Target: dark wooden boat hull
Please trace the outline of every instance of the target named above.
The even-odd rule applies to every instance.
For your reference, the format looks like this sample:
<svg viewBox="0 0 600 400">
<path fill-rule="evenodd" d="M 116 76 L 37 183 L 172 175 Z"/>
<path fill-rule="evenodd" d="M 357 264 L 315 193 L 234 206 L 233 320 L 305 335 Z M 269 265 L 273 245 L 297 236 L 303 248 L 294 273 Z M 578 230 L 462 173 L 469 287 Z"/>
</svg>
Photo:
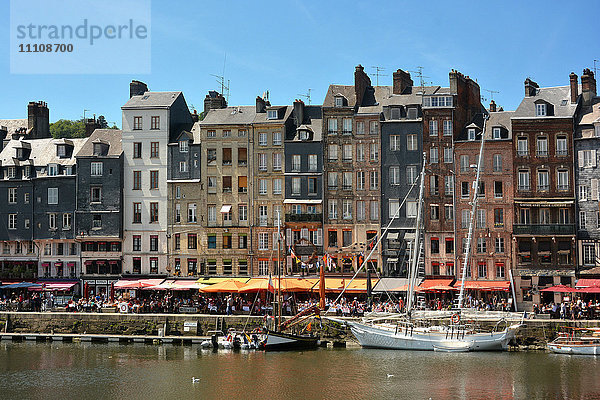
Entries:
<svg viewBox="0 0 600 400">
<path fill-rule="evenodd" d="M 292 350 L 311 349 L 317 347 L 319 338 L 317 336 L 297 335 L 279 332 L 268 331 L 266 339 L 261 343 L 261 348 L 267 351 L 279 351 Z"/>
</svg>

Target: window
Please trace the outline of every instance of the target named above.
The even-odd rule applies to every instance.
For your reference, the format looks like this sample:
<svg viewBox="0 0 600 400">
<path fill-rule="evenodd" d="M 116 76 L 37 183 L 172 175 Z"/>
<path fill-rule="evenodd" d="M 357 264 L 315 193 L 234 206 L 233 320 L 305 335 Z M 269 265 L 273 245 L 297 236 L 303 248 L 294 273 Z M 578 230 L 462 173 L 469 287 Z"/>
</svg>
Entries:
<svg viewBox="0 0 600 400">
<path fill-rule="evenodd" d="M 210 249 L 216 249 L 216 234 L 208 234 L 207 237 L 207 248 Z M 189 238 L 188 240 L 188 247 L 189 245 Z"/>
<path fill-rule="evenodd" d="M 267 179 L 259 179 L 259 195 L 266 195 L 267 193 Z"/>
<path fill-rule="evenodd" d="M 153 158 L 158 158 L 159 156 L 159 142 L 151 142 L 151 146 L 150 157 Z"/>
<path fill-rule="evenodd" d="M 500 208 L 501 209 L 494 209 L 494 227 L 498 228 L 503 227 L 504 227 L 504 219 L 503 212 L 504 210 Z"/>
<path fill-rule="evenodd" d="M 527 170 L 519 170 L 518 173 L 518 190 L 527 191 L 525 190 L 530 190 L 530 184 L 529 171 Z"/>
<path fill-rule="evenodd" d="M 487 242 L 486 238 L 477 238 L 477 252 L 479 253 L 483 253 L 487 252 Z"/>
<path fill-rule="evenodd" d="M 407 138 L 407 150 L 410 151 L 416 151 L 417 149 L 417 135 L 415 134 L 410 134 L 406 136 Z"/>
<path fill-rule="evenodd" d="M 539 216 L 538 220 L 539 224 L 543 224 L 545 225 L 550 224 L 550 209 L 548 208 L 540 208 L 539 211 Z"/>
<path fill-rule="evenodd" d="M 329 118 L 328 121 L 328 134 L 332 135 L 336 135 L 337 133 L 337 118 Z"/>
<path fill-rule="evenodd" d="M 207 130 L 207 137 L 210 138 L 215 138 L 216 136 L 216 131 L 214 130 Z"/>
<path fill-rule="evenodd" d="M 151 130 L 156 130 L 160 129 L 160 116 L 152 116 L 151 119 Z"/>
<path fill-rule="evenodd" d="M 528 155 L 528 141 L 526 137 L 519 137 L 517 140 L 517 155 L 523 157 Z"/>
<path fill-rule="evenodd" d="M 197 221 L 197 217 L 196 212 L 197 208 L 195 203 L 192 203 L 188 204 L 188 222 L 191 223 L 196 223 Z"/>
<path fill-rule="evenodd" d="M 267 146 L 268 142 L 267 132 L 260 132 L 259 135 L 259 146 Z"/>
<path fill-rule="evenodd" d="M 48 176 L 57 176 L 58 174 L 58 165 L 56 164 L 49 164 L 48 167 Z M 15 176 L 15 169 L 14 167 L 10 167 L 9 170 L 9 178 L 14 178 Z"/>
<path fill-rule="evenodd" d="M 461 172 L 467 172 L 470 170 L 469 157 L 468 155 L 460 155 L 460 168 Z"/>
<path fill-rule="evenodd" d="M 453 175 L 446 175 L 448 176 L 444 176 L 444 192 L 446 196 L 452 196 L 454 193 L 454 179 Z"/>
<path fill-rule="evenodd" d="M 9 188 L 8 191 L 8 203 L 13 204 L 15 204 L 17 199 L 17 188 Z"/>
<path fill-rule="evenodd" d="M 485 229 L 486 227 L 486 210 L 484 210 L 478 209 L 477 212 L 477 221 L 476 219 L 478 229 Z"/>
<path fill-rule="evenodd" d="M 390 184 L 393 185 L 399 185 L 400 183 L 400 167 L 398 166 L 391 166 L 389 169 L 389 176 Z"/>
<path fill-rule="evenodd" d="M 343 148 L 343 161 L 346 162 L 351 162 L 352 160 L 352 145 L 348 144 L 344 144 L 342 150 Z"/>
<path fill-rule="evenodd" d="M 352 219 L 352 201 L 350 200 L 344 199 L 343 202 L 343 219 Z"/>
<path fill-rule="evenodd" d="M 239 249 L 247 249 L 247 243 L 248 243 L 246 234 L 240 234 L 238 238 L 238 245 Z"/>
<path fill-rule="evenodd" d="M 406 217 L 409 218 L 416 218 L 417 214 L 417 202 L 413 201 L 407 201 L 406 204 Z"/>
<path fill-rule="evenodd" d="M 503 185 L 502 181 L 494 181 L 494 198 L 502 198 L 503 196 Z"/>
<path fill-rule="evenodd" d="M 390 119 L 395 120 L 397 120 L 401 118 L 401 108 L 399 107 L 391 107 L 390 110 Z"/>
<path fill-rule="evenodd" d="M 530 209 L 528 208 L 521 208 L 519 211 L 520 223 L 523 224 L 529 224 L 531 220 L 530 213 Z"/>
<path fill-rule="evenodd" d="M 267 155 L 264 153 L 259 153 L 258 156 L 258 167 L 259 171 L 267 171 Z"/>
<path fill-rule="evenodd" d="M 53 213 L 52 213 L 50 214 L 49 215 L 49 229 L 53 230 L 57 229 L 57 214 Z"/>
<path fill-rule="evenodd" d="M 496 238 L 495 239 L 495 252 L 498 253 L 504 253 L 505 251 L 505 247 L 504 238 L 498 237 Z"/>
<path fill-rule="evenodd" d="M 100 186 L 91 186 L 90 189 L 90 202 L 93 203 L 100 203 L 102 199 L 102 187 Z"/>
<path fill-rule="evenodd" d="M 273 170 L 276 171 L 281 171 L 282 169 L 282 154 L 280 153 L 273 153 Z"/>
<path fill-rule="evenodd" d="M 211 148 L 207 149 L 207 165 L 216 165 L 217 157 L 217 150 L 215 149 L 209 149 Z"/>
<path fill-rule="evenodd" d="M 439 220 L 439 205 L 431 205 L 430 208 L 430 219 L 433 220 Z"/>
<path fill-rule="evenodd" d="M 567 139 L 566 136 L 557 136 L 556 143 L 556 155 L 559 156 L 564 156 L 568 155 Z"/>
<path fill-rule="evenodd" d="M 269 250 L 269 234 L 265 232 L 260 232 L 259 235 L 259 246 L 258 244 L 259 250 Z"/>
<path fill-rule="evenodd" d="M 596 167 L 596 150 L 582 150 L 578 152 L 579 163 L 579 167 L 582 168 Z"/>
<path fill-rule="evenodd" d="M 356 189 L 359 190 L 365 190 L 366 178 L 365 172 L 363 171 L 357 171 L 356 175 L 357 177 L 357 184 Z"/>
<path fill-rule="evenodd" d="M 301 156 L 299 155 L 292 155 L 292 168 L 291 166 L 292 171 L 300 171 L 301 169 Z"/>
<path fill-rule="evenodd" d="M 417 175 L 417 166 L 415 165 L 409 165 L 406 167 L 407 179 L 407 183 L 409 184 L 413 184 L 415 181 L 416 183 Z"/>
<path fill-rule="evenodd" d="M 184 173 L 188 172 L 188 162 L 186 161 L 180 161 L 179 165 L 179 169 L 180 173 Z"/>
<path fill-rule="evenodd" d="M 366 219 L 366 208 L 365 201 L 357 201 L 356 206 L 356 216 L 357 220 L 362 221 Z"/>
<path fill-rule="evenodd" d="M 536 116 L 538 117 L 547 115 L 547 105 L 545 104 L 536 104 Z"/>
<path fill-rule="evenodd" d="M 416 119 L 418 116 L 418 112 L 417 108 L 413 107 L 409 107 L 407 110 L 407 119 Z"/>
<path fill-rule="evenodd" d="M 181 222 L 181 206 L 178 202 L 175 206 L 175 223 L 177 223 Z"/>
<path fill-rule="evenodd" d="M 297 177 L 293 177 L 292 180 L 292 195 L 300 195 L 301 191 L 301 178 Z"/>
<path fill-rule="evenodd" d="M 337 96 L 334 98 L 335 102 L 335 107 L 342 107 L 343 105 L 343 97 L 339 96 Z"/>
<path fill-rule="evenodd" d="M 582 246 L 583 252 L 583 264 L 586 265 L 595 265 L 596 263 L 595 249 L 594 244 L 585 244 Z"/>
<path fill-rule="evenodd" d="M 450 205 L 446 204 L 445 206 L 444 204 L 445 220 L 448 221 L 452 221 L 454 218 L 454 210 L 453 205 Z"/>
<path fill-rule="evenodd" d="M 217 214 L 216 211 L 216 205 L 208 205 L 207 210 L 207 218 L 209 223 L 216 223 Z"/>
<path fill-rule="evenodd" d="M 238 207 L 238 211 L 239 221 L 247 221 L 248 219 L 248 206 L 246 205 L 239 205 Z"/>
<path fill-rule="evenodd" d="M 430 136 L 437 136 L 438 134 L 438 121 L 436 120 L 430 120 L 429 123 L 429 132 Z"/>
<path fill-rule="evenodd" d="M 318 167 L 318 162 L 317 155 L 315 154 L 309 154 L 308 157 L 308 169 L 311 171 L 317 171 Z"/>
<path fill-rule="evenodd" d="M 537 174 L 538 176 L 538 190 L 541 191 L 548 191 L 549 189 L 549 172 L 546 170 L 539 170 Z"/>
<path fill-rule="evenodd" d="M 370 125 L 369 123 L 370 129 L 369 134 L 372 135 L 376 135 L 379 133 L 378 128 L 378 122 L 376 121 L 370 121 Z"/>
<path fill-rule="evenodd" d="M 430 148 L 430 163 L 435 164 L 433 163 L 438 163 L 438 149 L 437 147 L 434 147 Z"/>
<path fill-rule="evenodd" d="M 546 137 L 539 137 L 537 138 L 536 147 L 536 155 L 539 156 L 548 156 L 548 138 Z"/>
<path fill-rule="evenodd" d="M 464 181 L 466 182 L 461 182 L 461 198 L 469 198 L 469 193 L 470 187 L 469 182 L 468 182 Z"/>
<path fill-rule="evenodd" d="M 280 195 L 282 192 L 282 179 L 278 178 L 274 179 L 273 180 L 273 194 L 276 195 Z M 300 180 L 300 178 L 292 178 L 292 180 L 296 179 Z"/>
<path fill-rule="evenodd" d="M 439 177 L 436 175 L 431 175 L 430 178 L 430 194 L 435 196 L 439 195 Z"/>
<path fill-rule="evenodd" d="M 342 133 L 345 135 L 351 135 L 352 133 L 352 119 L 350 118 L 344 118 L 342 122 L 343 122 L 343 126 Z"/>
<path fill-rule="evenodd" d="M 559 224 L 569 224 L 570 222 L 569 214 L 569 210 L 565 208 L 560 208 L 559 211 Z"/>
<path fill-rule="evenodd" d="M 155 252 L 159 251 L 158 250 L 158 236 L 156 235 L 151 235 L 150 238 L 150 251 Z"/>
<path fill-rule="evenodd" d="M 159 171 L 150 171 L 150 189 L 158 189 L 158 175 Z"/>
<path fill-rule="evenodd" d="M 342 233 L 342 237 L 343 241 L 342 246 L 345 247 L 352 245 L 352 231 L 350 230 L 343 230 Z"/>
<path fill-rule="evenodd" d="M 467 209 L 463 209 L 461 213 L 461 228 L 464 229 L 468 228 L 470 223 L 471 215 L 471 211 Z"/>
<path fill-rule="evenodd" d="M 336 172 L 328 172 L 328 188 L 331 190 L 336 190 L 338 185 L 338 173 Z"/>
<path fill-rule="evenodd" d="M 564 169 L 559 169 L 557 172 L 557 189 L 560 191 L 567 191 L 569 188 L 569 179 L 568 170 Z"/>
<path fill-rule="evenodd" d="M 187 241 L 188 249 L 197 249 L 197 234 L 193 233 L 188 233 L 187 236 Z"/>
<path fill-rule="evenodd" d="M 364 145 L 359 143 L 356 148 L 357 154 L 357 161 L 361 162 L 364 161 L 365 161 L 365 154 Z"/>
<path fill-rule="evenodd" d="M 487 263 L 485 262 L 479 262 L 478 265 L 478 277 L 481 278 L 486 278 L 487 276 Z"/>
<path fill-rule="evenodd" d="M 390 150 L 393 151 L 397 151 L 401 150 L 400 140 L 401 136 L 397 135 L 390 135 Z"/>
<path fill-rule="evenodd" d="M 317 193 L 317 178 L 310 178 L 309 176 L 308 181 L 308 194 L 311 195 L 316 195 Z"/>
<path fill-rule="evenodd" d="M 376 143 L 371 143 L 370 146 L 370 158 L 371 162 L 376 162 L 378 161 L 379 149 L 378 144 Z"/>
<path fill-rule="evenodd" d="M 58 204 L 59 200 L 59 189 L 57 188 L 48 188 L 48 204 Z"/>
<path fill-rule="evenodd" d="M 267 119 L 278 119 L 278 110 L 268 110 L 267 113 Z"/>
<path fill-rule="evenodd" d="M 468 140 L 470 141 L 474 141 L 476 138 L 476 130 L 473 128 L 469 128 L 468 131 Z"/>
<path fill-rule="evenodd" d="M 159 214 L 158 216 L 159 208 L 158 210 L 159 203 L 157 202 L 151 202 L 150 205 L 150 223 L 158 222 Z"/>
<path fill-rule="evenodd" d="M 149 258 L 150 274 L 158 274 L 158 258 L 154 257 Z"/>
<path fill-rule="evenodd" d="M 217 177 L 215 176 L 208 176 L 207 179 L 207 187 L 208 193 L 216 193 L 217 183 Z"/>
<path fill-rule="evenodd" d="M 389 219 L 390 218 L 398 218 L 399 214 L 399 209 L 400 203 L 399 199 L 389 199 L 388 204 Z"/>
<path fill-rule="evenodd" d="M 141 130 L 142 128 L 142 117 L 140 116 L 134 116 L 133 130 Z"/>
<path fill-rule="evenodd" d="M 445 148 L 444 149 L 444 163 L 452 163 L 453 161 L 453 150 L 451 147 L 447 147 Z"/>
<path fill-rule="evenodd" d="M 501 128 L 497 127 L 493 127 L 492 130 L 492 136 L 494 140 L 502 139 L 501 138 Z"/>
<path fill-rule="evenodd" d="M 356 134 L 359 135 L 364 135 L 365 133 L 365 123 L 362 121 L 356 123 Z"/>
<path fill-rule="evenodd" d="M 378 220 L 379 218 L 379 203 L 377 200 L 374 200 L 370 201 L 370 219 L 373 220 Z"/>
<path fill-rule="evenodd" d="M 222 179 L 222 189 L 223 193 L 231 193 L 232 191 L 232 177 L 230 176 L 223 176 Z"/>
<path fill-rule="evenodd" d="M 134 142 L 133 145 L 133 158 L 141 158 L 142 156 L 142 143 L 140 142 Z"/>
<path fill-rule="evenodd" d="M 222 165 L 232 165 L 232 149 L 230 148 L 222 148 Z"/>
<path fill-rule="evenodd" d="M 259 208 L 259 225 L 262 226 L 267 226 L 268 224 L 268 206 L 266 205 L 260 205 Z"/>
<path fill-rule="evenodd" d="M 141 190 L 141 171 L 133 171 L 133 190 Z"/>
<path fill-rule="evenodd" d="M 443 123 L 443 134 L 446 136 L 452 136 L 453 132 L 452 121 L 450 120 L 444 120 Z"/>
<path fill-rule="evenodd" d="M 338 217 L 338 207 L 337 200 L 329 200 L 328 205 L 329 215 L 329 219 L 337 219 Z"/>
<path fill-rule="evenodd" d="M 338 159 L 338 145 L 333 144 L 329 144 L 328 149 L 328 160 L 331 161 L 337 161 Z"/>
<path fill-rule="evenodd" d="M 238 165 L 241 166 L 246 166 L 247 164 L 247 148 L 238 148 Z"/>
<path fill-rule="evenodd" d="M 378 190 L 379 186 L 379 178 L 378 171 L 370 171 L 370 190 Z"/>
<path fill-rule="evenodd" d="M 231 249 L 232 247 L 232 234 L 223 234 L 223 249 Z"/>
<path fill-rule="evenodd" d="M 102 176 L 103 174 L 103 163 L 101 162 L 91 162 L 90 167 L 91 165 L 91 176 Z"/>
<path fill-rule="evenodd" d="M 189 143 L 187 139 L 186 139 L 179 141 L 179 151 L 182 153 L 187 153 L 189 150 Z"/>
<path fill-rule="evenodd" d="M 16 228 L 17 222 L 17 214 L 9 214 L 8 217 L 8 229 L 13 230 L 17 229 Z"/>
<path fill-rule="evenodd" d="M 137 202 L 135 203 L 133 203 L 133 219 L 132 223 L 141 223 L 141 203 Z"/>
<path fill-rule="evenodd" d="M 446 238 L 445 243 L 445 253 L 448 254 L 453 254 L 454 252 L 454 240 L 451 238 Z"/>
<path fill-rule="evenodd" d="M 580 223 L 579 228 L 581 230 L 585 230 L 586 228 L 586 212 L 584 211 L 580 211 L 579 216 L 580 217 L 579 220 Z"/>
</svg>

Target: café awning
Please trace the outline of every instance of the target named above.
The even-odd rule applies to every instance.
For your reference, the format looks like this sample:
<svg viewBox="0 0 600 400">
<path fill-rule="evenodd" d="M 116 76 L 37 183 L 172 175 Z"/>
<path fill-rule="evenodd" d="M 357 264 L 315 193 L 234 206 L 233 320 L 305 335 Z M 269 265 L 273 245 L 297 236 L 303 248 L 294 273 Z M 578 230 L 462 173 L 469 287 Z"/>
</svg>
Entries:
<svg viewBox="0 0 600 400">
<path fill-rule="evenodd" d="M 156 286 L 162 283 L 165 280 L 161 278 L 159 279 L 149 279 L 127 280 L 121 280 L 117 281 L 114 285 L 114 289 L 143 289 L 141 288 Z"/>
<path fill-rule="evenodd" d="M 213 277 L 202 277 L 204 278 L 200 278 L 195 282 L 202 284 L 212 285 L 213 284 L 220 283 L 227 280 L 236 280 L 243 283 L 247 283 L 248 282 L 250 278 L 249 277 L 237 278 L 214 277 Z"/>
<path fill-rule="evenodd" d="M 34 291 L 67 291 L 72 290 L 72 288 L 78 283 L 76 282 L 66 281 L 68 282 L 39 282 L 42 286 L 30 287 L 29 290 Z"/>
<path fill-rule="evenodd" d="M 550 287 L 541 290 L 541 292 L 549 292 L 568 293 L 577 292 L 578 290 L 574 288 L 564 285 L 558 285 Z"/>
<path fill-rule="evenodd" d="M 592 287 L 593 286 L 600 287 L 600 279 L 584 278 L 580 278 L 576 283 L 575 287 L 579 289 L 580 288 Z"/>
<path fill-rule="evenodd" d="M 452 291 L 457 289 L 450 284 L 455 280 L 452 278 L 448 278 L 446 279 L 425 279 L 415 290 L 419 292 L 429 292 L 448 291 Z"/>
<path fill-rule="evenodd" d="M 219 283 L 205 287 L 199 290 L 202 292 L 209 293 L 236 293 L 242 288 L 246 286 L 245 284 L 237 280 L 232 279 L 228 279 Z"/>
<path fill-rule="evenodd" d="M 350 283 L 351 278 L 331 278 L 325 277 L 325 291 L 329 293 L 341 293 L 343 289 L 345 293 L 354 294 L 367 293 L 367 278 L 356 278 Z M 319 290 L 319 282 L 318 279 L 312 289 L 313 293 L 314 292 Z M 371 283 L 374 287 L 378 283 L 379 279 L 377 278 L 371 278 Z"/>
<path fill-rule="evenodd" d="M 492 291 L 510 291 L 510 281 L 465 281 L 465 289 L 471 290 Z M 457 281 L 454 286 L 456 290 L 460 290 L 461 281 Z"/>
<path fill-rule="evenodd" d="M 398 289 L 408 284 L 408 278 L 381 278 L 377 284 L 373 286 L 373 292 L 388 292 L 401 291 Z"/>
</svg>

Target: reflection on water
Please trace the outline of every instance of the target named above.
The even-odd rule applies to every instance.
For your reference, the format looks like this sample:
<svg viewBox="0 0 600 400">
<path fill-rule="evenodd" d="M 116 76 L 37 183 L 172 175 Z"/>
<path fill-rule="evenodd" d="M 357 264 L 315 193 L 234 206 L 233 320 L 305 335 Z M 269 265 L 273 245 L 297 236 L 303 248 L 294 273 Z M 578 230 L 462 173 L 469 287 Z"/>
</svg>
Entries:
<svg viewBox="0 0 600 400">
<path fill-rule="evenodd" d="M 0 398 L 5 399 L 31 398 L 136 399 L 172 398 L 233 399 L 390 399 L 395 398 L 418 399 L 490 399 L 538 399 L 554 398 L 579 399 L 600 397 L 600 358 L 532 353 L 442 353 L 352 349 L 278 353 L 220 351 L 216 353 L 196 347 L 104 344 L 4 343 L 0 345 Z M 191 376 L 200 377 L 200 383 L 191 383 Z"/>
</svg>

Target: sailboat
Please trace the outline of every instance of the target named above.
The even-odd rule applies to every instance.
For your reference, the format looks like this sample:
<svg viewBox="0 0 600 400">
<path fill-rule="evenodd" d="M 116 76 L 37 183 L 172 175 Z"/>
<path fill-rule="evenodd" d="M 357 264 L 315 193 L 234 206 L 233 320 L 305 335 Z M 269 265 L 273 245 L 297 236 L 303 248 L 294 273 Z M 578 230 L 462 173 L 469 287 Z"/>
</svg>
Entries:
<svg viewBox="0 0 600 400">
<path fill-rule="evenodd" d="M 506 350 L 510 341 L 515 337 L 516 333 L 523 324 L 515 324 L 509 325 L 504 319 L 499 321 L 491 332 L 478 332 L 474 327 L 460 323 L 460 313 L 463 307 L 465 273 L 464 268 L 468 263 L 475 211 L 477 204 L 477 190 L 473 190 L 472 214 L 463 267 L 461 287 L 457 310 L 452 316 L 450 325 L 441 325 L 427 326 L 425 322 L 414 319 L 411 314 L 413 310 L 418 271 L 421 243 L 421 232 L 425 171 L 426 162 L 424 158 L 420 178 L 420 185 L 416 224 L 411 263 L 409 270 L 409 279 L 407 293 L 407 314 L 393 318 L 387 317 L 361 322 L 347 322 L 352 332 L 362 347 L 368 347 L 407 350 L 424 350 L 454 352 Z M 484 139 L 482 134 L 475 189 L 479 184 Z M 381 236 L 377 246 L 398 214 L 401 207 L 397 211 Z"/>
<path fill-rule="evenodd" d="M 286 321 L 282 321 L 281 282 L 280 250 L 281 234 L 280 219 L 279 212 L 277 212 L 277 218 L 278 236 L 277 249 L 278 253 L 277 262 L 278 282 L 274 298 L 273 311 L 275 316 L 274 323 L 274 329 L 266 329 L 263 339 L 260 344 L 259 348 L 269 351 L 295 350 L 316 348 L 318 346 L 320 337 L 311 332 L 307 334 L 287 332 L 286 331 L 306 320 L 319 315 L 321 307 L 317 306 L 310 307 L 302 311 Z M 321 264 L 320 275 L 320 293 L 321 297 L 320 304 L 324 309 L 324 268 Z"/>
</svg>

